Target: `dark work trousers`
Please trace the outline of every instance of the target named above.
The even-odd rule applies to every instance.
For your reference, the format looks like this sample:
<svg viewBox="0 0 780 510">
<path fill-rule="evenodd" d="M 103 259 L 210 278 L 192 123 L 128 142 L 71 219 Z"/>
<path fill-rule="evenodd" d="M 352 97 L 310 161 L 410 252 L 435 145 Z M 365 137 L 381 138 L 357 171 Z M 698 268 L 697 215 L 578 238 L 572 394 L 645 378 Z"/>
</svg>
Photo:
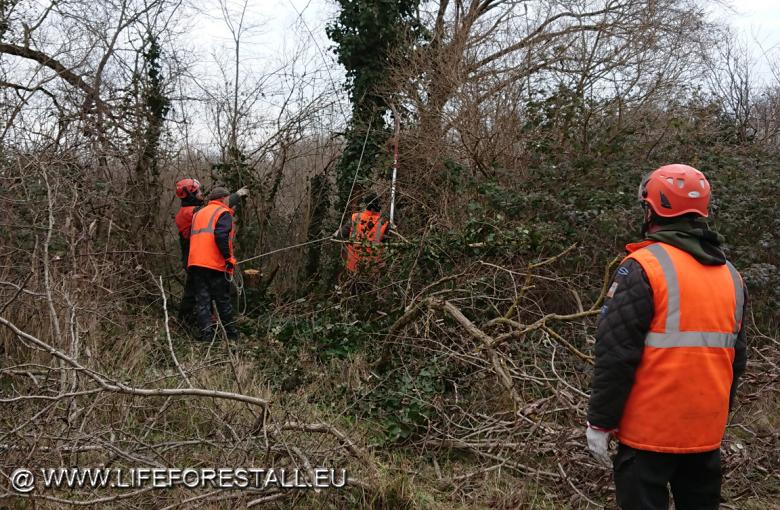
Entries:
<svg viewBox="0 0 780 510">
<path fill-rule="evenodd" d="M 178 318 L 182 323 L 186 324 L 190 322 L 190 319 L 194 318 L 195 302 L 195 291 L 192 278 L 189 270 L 186 270 L 186 278 L 178 314 Z"/>
<path fill-rule="evenodd" d="M 668 510 L 670 484 L 676 510 L 718 510 L 720 501 L 721 471 L 719 450 L 701 453 L 680 454 L 662 453 L 639 450 L 620 444 L 613 464 L 618 506 L 622 510 Z"/>
<path fill-rule="evenodd" d="M 211 302 L 214 301 L 221 321 L 229 339 L 238 339 L 238 331 L 233 321 L 233 313 L 230 295 L 230 283 L 227 278 L 227 274 L 223 272 L 195 266 L 189 268 L 195 297 L 195 312 L 201 339 L 209 342 L 213 337 L 214 333 L 211 310 Z"/>
</svg>

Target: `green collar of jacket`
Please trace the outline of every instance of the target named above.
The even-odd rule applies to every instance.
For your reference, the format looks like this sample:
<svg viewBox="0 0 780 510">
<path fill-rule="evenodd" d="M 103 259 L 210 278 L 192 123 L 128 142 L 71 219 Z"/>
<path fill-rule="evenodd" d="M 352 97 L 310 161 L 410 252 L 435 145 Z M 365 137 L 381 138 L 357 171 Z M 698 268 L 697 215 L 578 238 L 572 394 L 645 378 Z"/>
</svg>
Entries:
<svg viewBox="0 0 780 510">
<path fill-rule="evenodd" d="M 709 229 L 703 217 L 693 219 L 683 219 L 659 225 L 657 230 L 646 235 L 647 239 L 666 243 L 688 252 L 704 265 L 723 265 L 727 260 L 720 246 L 724 243 L 724 237 L 716 232 Z"/>
</svg>

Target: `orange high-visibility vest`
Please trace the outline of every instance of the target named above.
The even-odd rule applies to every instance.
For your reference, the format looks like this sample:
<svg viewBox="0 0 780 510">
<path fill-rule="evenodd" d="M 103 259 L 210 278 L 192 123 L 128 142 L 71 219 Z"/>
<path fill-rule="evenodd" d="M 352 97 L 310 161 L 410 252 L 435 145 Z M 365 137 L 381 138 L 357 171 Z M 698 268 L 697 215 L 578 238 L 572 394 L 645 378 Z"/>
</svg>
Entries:
<svg viewBox="0 0 780 510">
<path fill-rule="evenodd" d="M 744 292 L 741 276 L 730 263 L 718 266 L 702 265 L 690 254 L 666 243 L 646 242 L 627 246 L 631 253 L 626 257 L 636 260 L 644 269 L 653 292 L 654 315 L 634 382 L 626 403 L 617 434 L 619 441 L 637 449 L 671 453 L 690 453 L 710 451 L 719 449 L 728 418 L 730 389 L 733 379 L 734 348 L 742 320 Z"/>
<path fill-rule="evenodd" d="M 359 265 L 372 264 L 376 264 L 379 260 L 381 256 L 381 249 L 380 244 L 385 233 L 389 225 L 380 217 L 380 213 L 367 210 L 360 213 L 354 213 L 352 216 L 352 226 L 350 236 L 350 242 L 347 246 L 347 258 L 346 267 L 349 271 L 353 272 L 357 271 Z"/>
<path fill-rule="evenodd" d="M 217 221 L 223 212 L 233 215 L 233 210 L 219 201 L 212 201 L 195 213 L 192 220 L 192 228 L 190 236 L 190 247 L 188 261 L 188 267 L 197 266 L 226 272 L 226 262 L 215 241 L 214 232 Z M 231 228 L 229 236 L 230 262 L 236 264 L 233 255 L 233 244 L 234 228 Z"/>
</svg>

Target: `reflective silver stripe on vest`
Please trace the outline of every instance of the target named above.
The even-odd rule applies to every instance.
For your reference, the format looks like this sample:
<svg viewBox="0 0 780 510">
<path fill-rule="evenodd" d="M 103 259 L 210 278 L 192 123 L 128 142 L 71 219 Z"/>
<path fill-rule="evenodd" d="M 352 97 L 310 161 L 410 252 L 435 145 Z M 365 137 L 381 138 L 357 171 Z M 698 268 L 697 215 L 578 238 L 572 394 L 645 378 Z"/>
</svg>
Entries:
<svg viewBox="0 0 780 510">
<path fill-rule="evenodd" d="M 646 337 L 645 345 L 658 348 L 679 347 L 711 347 L 730 348 L 735 346 L 736 336 L 732 333 L 708 332 L 683 332 L 661 333 L 649 332 Z"/>
<path fill-rule="evenodd" d="M 652 244 L 646 248 L 657 260 L 662 270 L 667 288 L 667 313 L 664 333 L 650 332 L 646 335 L 645 345 L 649 347 L 661 348 L 682 347 L 708 347 L 733 348 L 736 342 L 737 334 L 742 317 L 742 310 L 744 302 L 744 295 L 740 277 L 731 264 L 727 262 L 734 284 L 736 296 L 736 305 L 735 316 L 736 324 L 735 329 L 732 333 L 716 332 L 698 332 L 680 331 L 680 288 L 676 269 L 666 249 L 660 244 Z"/>
<path fill-rule="evenodd" d="M 378 243 L 377 244 L 381 242 L 382 231 L 381 226 L 382 228 L 382 221 L 380 218 L 376 226 L 375 237 L 375 243 Z"/>
<path fill-rule="evenodd" d="M 207 224 L 207 227 L 200 229 L 190 231 L 192 236 L 193 235 L 204 233 L 214 233 L 214 221 L 217 214 L 224 210 L 218 206 L 215 211 L 212 215 Z M 196 215 L 203 211 L 202 210 L 197 212 Z M 193 218 L 193 225 L 195 221 Z"/>
<path fill-rule="evenodd" d="M 663 247 L 659 244 L 652 244 L 646 248 L 655 256 L 662 269 L 667 287 L 667 311 L 665 329 L 666 333 L 678 332 L 680 321 L 680 295 L 679 284 L 675 267 L 669 255 Z"/>
<path fill-rule="evenodd" d="M 735 318 L 735 324 L 733 332 L 736 334 L 738 333 L 742 322 L 745 296 L 744 295 L 744 290 L 741 278 L 737 270 L 731 263 L 727 261 L 726 264 L 730 272 L 733 281 L 735 292 L 736 301 Z"/>
</svg>

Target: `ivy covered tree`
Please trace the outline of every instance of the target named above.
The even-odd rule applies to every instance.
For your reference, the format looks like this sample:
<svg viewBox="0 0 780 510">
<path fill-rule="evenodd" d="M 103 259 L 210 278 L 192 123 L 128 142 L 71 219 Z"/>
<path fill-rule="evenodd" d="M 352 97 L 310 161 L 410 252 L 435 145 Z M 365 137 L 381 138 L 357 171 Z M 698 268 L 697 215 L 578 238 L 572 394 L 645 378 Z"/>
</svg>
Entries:
<svg viewBox="0 0 780 510">
<path fill-rule="evenodd" d="M 346 146 L 336 169 L 338 194 L 337 209 L 342 210 L 346 205 L 361 154 L 363 155 L 360 171 L 357 176 L 358 182 L 366 182 L 390 133 L 384 119 L 389 110 L 387 102 L 387 74 L 391 59 L 404 53 L 424 33 L 417 17 L 419 0 L 337 0 L 341 8 L 338 18 L 328 25 L 326 30 L 329 37 L 336 44 L 332 49 L 346 70 L 347 82 L 346 87 L 349 92 L 352 105 L 352 117 L 346 133 Z"/>
<path fill-rule="evenodd" d="M 170 100 L 167 96 L 161 68 L 162 51 L 155 35 L 149 35 L 143 57 L 145 68 L 145 74 L 143 78 L 142 101 L 143 122 L 144 126 L 142 153 L 138 161 L 137 173 L 155 181 L 159 175 L 158 162 L 158 153 L 162 130 L 167 114 L 170 108 Z"/>
<path fill-rule="evenodd" d="M 134 143 L 138 151 L 135 167 L 135 184 L 144 197 L 154 197 L 160 185 L 160 171 L 159 167 L 160 147 L 165 121 L 171 105 L 166 88 L 167 84 L 162 71 L 163 53 L 156 35 L 149 34 L 146 40 L 142 54 L 142 66 L 133 78 L 138 91 L 137 103 L 138 121 Z M 156 200 L 149 200 L 144 207 L 145 213 L 138 218 L 142 225 L 148 224 L 156 218 L 158 206 Z"/>
</svg>

